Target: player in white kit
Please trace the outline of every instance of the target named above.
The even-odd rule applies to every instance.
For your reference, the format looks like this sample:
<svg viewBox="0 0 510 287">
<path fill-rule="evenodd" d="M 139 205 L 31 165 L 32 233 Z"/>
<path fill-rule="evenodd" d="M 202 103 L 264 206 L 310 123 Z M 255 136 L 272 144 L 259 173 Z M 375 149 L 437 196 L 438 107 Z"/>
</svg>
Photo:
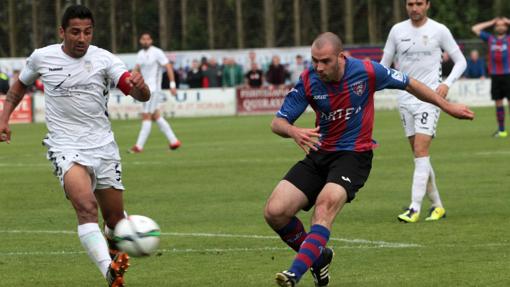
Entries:
<svg viewBox="0 0 510 287">
<path fill-rule="evenodd" d="M 161 91 L 162 73 L 162 66 L 166 69 L 170 84 L 170 90 L 172 95 L 176 95 L 176 85 L 172 66 L 165 55 L 162 50 L 152 45 L 153 41 L 150 33 L 142 33 L 139 40 L 142 49 L 138 52 L 136 62 L 135 71 L 140 71 L 151 92 L 151 99 L 146 103 L 144 103 L 142 117 L 142 126 L 136 144 L 128 151 L 132 153 L 139 153 L 143 151 L 143 147 L 151 132 L 152 121 L 156 122 L 169 141 L 169 149 L 174 150 L 180 147 L 181 143 L 177 138 L 169 124 L 160 114 L 158 107 L 164 96 Z"/>
<path fill-rule="evenodd" d="M 17 81 L 13 84 L 8 92 L 3 112 L 0 116 L 0 141 L 10 141 L 9 117 L 25 94 L 26 88 L 39 78 L 43 81 L 46 110 L 46 121 L 48 133 L 43 142 L 48 149 L 47 156 L 54 166 L 56 174 L 77 215 L 79 239 L 91 259 L 98 267 L 110 286 L 116 287 L 124 286 L 124 273 L 129 265 L 127 254 L 114 250 L 109 250 L 107 242 L 98 224 L 98 205 L 101 210 L 105 224 L 105 235 L 112 239 L 114 226 L 124 217 L 123 194 L 124 188 L 121 179 L 121 164 L 118 147 L 115 141 L 107 111 L 109 88 L 111 82 L 126 94 L 140 101 L 147 101 L 151 94 L 140 73 L 129 73 L 124 64 L 115 56 L 106 50 L 90 45 L 93 36 L 94 24 L 93 15 L 89 9 L 80 5 L 71 5 L 64 13 L 59 30 L 63 43 L 48 46 L 34 51 L 29 58 Z"/>
<path fill-rule="evenodd" d="M 427 17 L 427 12 L 430 7 L 430 0 L 406 0 L 406 8 L 409 19 L 394 25 L 389 33 L 381 63 L 388 68 L 393 62 L 397 69 L 424 83 L 443 97 L 447 96 L 449 87 L 461 76 L 466 67 L 466 60 L 447 27 Z M 420 101 L 405 91 L 401 91 L 398 98 L 399 108 L 406 136 L 409 139 L 414 156 L 415 166 L 412 187 L 412 203 L 406 211 L 398 216 L 399 221 L 413 223 L 418 221 L 423 198 L 426 194 L 433 203 L 426 221 L 434 221 L 445 217 L 446 213 L 441 201 L 435 181 L 435 175 L 430 161 L 429 148 L 435 134 L 440 112 L 439 108 L 431 104 Z M 442 50 L 448 53 L 455 64 L 448 78 L 442 81 L 441 66 L 441 60 Z"/>
</svg>

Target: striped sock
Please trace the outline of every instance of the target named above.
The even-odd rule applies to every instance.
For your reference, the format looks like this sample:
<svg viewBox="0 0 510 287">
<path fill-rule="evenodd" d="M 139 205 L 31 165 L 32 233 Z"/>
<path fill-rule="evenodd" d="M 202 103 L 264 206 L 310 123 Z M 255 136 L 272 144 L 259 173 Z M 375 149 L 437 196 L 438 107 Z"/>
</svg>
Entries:
<svg viewBox="0 0 510 287">
<path fill-rule="evenodd" d="M 499 106 L 501 107 L 496 107 L 496 116 L 497 118 L 499 131 L 505 131 L 505 111 L 503 106 Z"/>
<path fill-rule="evenodd" d="M 315 224 L 311 228 L 303 243 L 290 268 L 289 271 L 295 274 L 298 281 L 303 275 L 312 265 L 320 256 L 322 251 L 325 247 L 329 239 L 330 231 L 325 227 L 321 225 Z"/>
<path fill-rule="evenodd" d="M 293 217 L 289 223 L 284 227 L 280 230 L 276 231 L 283 241 L 294 250 L 298 252 L 302 243 L 306 239 L 307 234 L 301 221 L 297 217 Z"/>
</svg>

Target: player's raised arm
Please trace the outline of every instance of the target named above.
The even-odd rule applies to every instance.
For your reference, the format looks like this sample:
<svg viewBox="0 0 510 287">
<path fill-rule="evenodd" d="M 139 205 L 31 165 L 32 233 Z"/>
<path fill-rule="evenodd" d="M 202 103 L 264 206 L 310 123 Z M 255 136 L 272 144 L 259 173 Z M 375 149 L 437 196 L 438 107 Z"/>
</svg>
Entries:
<svg viewBox="0 0 510 287">
<path fill-rule="evenodd" d="M 480 35 L 481 31 L 494 25 L 498 19 L 499 18 L 494 18 L 494 19 L 487 21 L 475 24 L 472 28 L 471 30 L 478 36 Z"/>
<path fill-rule="evenodd" d="M 11 132 L 8 123 L 10 116 L 14 110 L 24 97 L 26 89 L 26 86 L 18 79 L 11 87 L 8 91 L 6 96 L 6 100 L 5 100 L 2 114 L 0 116 L 0 142 L 6 141 L 8 144 L 10 141 Z"/>
<path fill-rule="evenodd" d="M 456 118 L 461 119 L 474 119 L 474 113 L 466 105 L 462 104 L 457 104 L 448 102 L 447 100 L 440 96 L 431 89 L 419 81 L 412 78 L 410 78 L 409 84 L 406 89 L 410 93 L 419 99 L 423 101 L 428 102 L 437 106 L 447 113 Z"/>
</svg>

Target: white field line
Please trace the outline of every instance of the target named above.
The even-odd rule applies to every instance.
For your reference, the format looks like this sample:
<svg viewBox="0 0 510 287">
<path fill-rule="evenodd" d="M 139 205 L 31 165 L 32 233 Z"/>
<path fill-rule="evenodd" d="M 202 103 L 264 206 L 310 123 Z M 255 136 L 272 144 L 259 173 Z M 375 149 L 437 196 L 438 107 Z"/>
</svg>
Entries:
<svg viewBox="0 0 510 287">
<path fill-rule="evenodd" d="M 161 236 L 188 237 L 200 237 L 223 238 L 234 238 L 279 240 L 279 237 L 275 236 L 257 235 L 230 234 L 218 233 L 189 233 L 167 232 L 162 232 Z M 386 248 L 413 248 L 422 247 L 422 245 L 411 243 L 404 243 L 380 241 L 374 241 L 363 239 L 348 239 L 331 237 L 330 241 L 342 242 L 350 244 L 372 245 L 373 247 Z M 76 231 L 56 230 L 0 230 L 0 233 L 14 234 L 18 233 L 29 234 L 76 234 Z"/>
</svg>

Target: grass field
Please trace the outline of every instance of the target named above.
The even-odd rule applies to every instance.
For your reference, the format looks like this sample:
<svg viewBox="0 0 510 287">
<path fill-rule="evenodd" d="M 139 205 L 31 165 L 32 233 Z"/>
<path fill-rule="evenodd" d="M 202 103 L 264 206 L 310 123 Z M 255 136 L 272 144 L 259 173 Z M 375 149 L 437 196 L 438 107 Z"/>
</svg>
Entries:
<svg viewBox="0 0 510 287">
<path fill-rule="evenodd" d="M 293 142 L 273 135 L 269 129 L 270 116 L 240 117 L 185 119 L 172 119 L 171 123 L 183 143 L 181 149 L 171 152 L 167 150 L 162 136 L 155 127 L 143 154 L 132 155 L 125 152 L 135 141 L 140 123 L 136 121 L 114 121 L 113 126 L 123 159 L 123 180 L 126 187 L 125 199 L 128 213 L 151 216 L 160 224 L 163 234 L 159 255 L 148 258 L 134 259 L 126 278 L 128 286 L 272 286 L 274 274 L 288 267 L 294 255 L 264 223 L 262 212 L 265 201 L 275 185 L 293 163 L 302 158 L 303 154 Z M 377 111 L 374 137 L 382 144 L 375 152 L 374 164 L 370 178 L 355 200 L 344 209 L 335 223 L 330 244 L 336 253 L 332 268 L 332 286 L 510 286 L 510 139 L 494 139 L 489 136 L 496 126 L 492 108 L 476 109 L 477 119 L 472 122 L 461 122 L 442 115 L 437 138 L 432 146 L 432 160 L 437 176 L 437 181 L 448 215 L 447 219 L 434 223 L 400 224 L 395 218 L 409 202 L 413 160 L 396 111 Z M 46 128 L 40 124 L 27 125 L 13 125 L 13 139 L 10 145 L 0 144 L 0 286 L 106 286 L 99 272 L 83 251 L 76 235 L 76 222 L 73 210 L 63 195 L 40 143 Z M 313 115 L 306 115 L 297 125 L 309 126 L 313 124 Z M 314 286 L 308 273 L 299 286 Z M 301 217 L 305 223 L 309 222 L 309 214 L 303 213 Z M 429 203 L 424 199 L 426 211 Z"/>
</svg>

